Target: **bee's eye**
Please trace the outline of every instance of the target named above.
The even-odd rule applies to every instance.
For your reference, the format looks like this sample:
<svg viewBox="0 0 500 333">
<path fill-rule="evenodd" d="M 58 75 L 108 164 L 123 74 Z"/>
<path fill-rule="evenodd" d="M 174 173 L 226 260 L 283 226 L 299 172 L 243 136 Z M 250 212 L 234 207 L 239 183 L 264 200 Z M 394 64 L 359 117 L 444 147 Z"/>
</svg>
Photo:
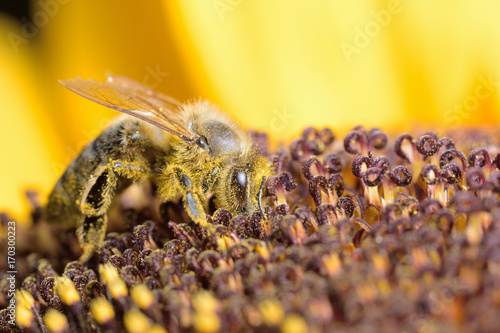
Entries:
<svg viewBox="0 0 500 333">
<path fill-rule="evenodd" d="M 197 143 L 200 147 L 206 150 L 209 150 L 209 146 L 206 138 L 204 137 L 200 137 L 199 139 L 198 137 Z"/>
<path fill-rule="evenodd" d="M 240 209 L 245 203 L 247 198 L 248 176 L 246 172 L 243 168 L 239 167 L 235 167 L 232 173 L 231 180 L 231 193 L 235 202 Z"/>
</svg>

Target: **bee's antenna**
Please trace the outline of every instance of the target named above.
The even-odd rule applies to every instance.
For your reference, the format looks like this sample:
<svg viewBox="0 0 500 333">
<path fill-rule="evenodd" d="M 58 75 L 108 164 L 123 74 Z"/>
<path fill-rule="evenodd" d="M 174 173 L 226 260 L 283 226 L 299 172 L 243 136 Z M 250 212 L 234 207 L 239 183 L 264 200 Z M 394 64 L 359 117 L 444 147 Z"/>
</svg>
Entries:
<svg viewBox="0 0 500 333">
<path fill-rule="evenodd" d="M 266 221 L 266 217 L 262 204 L 262 196 L 265 183 L 266 179 L 266 176 L 263 176 L 258 195 L 258 201 L 260 212 L 262 213 L 264 221 L 265 219 Z"/>
</svg>

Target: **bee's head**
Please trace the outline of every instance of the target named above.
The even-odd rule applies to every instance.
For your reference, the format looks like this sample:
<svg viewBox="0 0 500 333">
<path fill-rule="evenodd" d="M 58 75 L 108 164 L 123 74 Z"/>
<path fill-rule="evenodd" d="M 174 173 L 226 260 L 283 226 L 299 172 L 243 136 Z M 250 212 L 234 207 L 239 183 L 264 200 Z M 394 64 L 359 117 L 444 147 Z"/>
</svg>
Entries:
<svg viewBox="0 0 500 333">
<path fill-rule="evenodd" d="M 216 207 L 227 209 L 234 215 L 243 215 L 247 216 L 257 210 L 261 209 L 260 201 L 262 196 L 262 192 L 265 181 L 270 174 L 270 164 L 264 157 L 257 153 L 253 153 L 246 161 L 227 165 L 222 171 L 221 177 L 216 188 Z"/>
</svg>

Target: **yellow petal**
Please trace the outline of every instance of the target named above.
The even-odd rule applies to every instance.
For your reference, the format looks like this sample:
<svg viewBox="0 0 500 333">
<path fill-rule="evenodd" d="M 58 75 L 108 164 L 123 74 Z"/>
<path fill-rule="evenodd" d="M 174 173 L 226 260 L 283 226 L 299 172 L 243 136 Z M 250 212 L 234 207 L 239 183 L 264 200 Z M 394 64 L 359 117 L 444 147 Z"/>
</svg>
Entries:
<svg viewBox="0 0 500 333">
<path fill-rule="evenodd" d="M 444 128 L 460 124 L 481 124 L 499 121 L 497 89 L 500 78 L 498 59 L 500 41 L 496 36 L 500 24 L 498 4 L 480 5 L 470 2 L 460 3 L 421 1 L 417 2 L 398 0 L 346 3 L 323 1 L 312 4 L 300 2 L 221 0 L 200 3 L 194 0 L 168 2 L 165 13 L 170 16 L 178 13 L 178 19 L 186 24 L 179 38 L 185 55 L 193 60 L 191 79 L 200 82 L 199 73 L 206 73 L 206 78 L 201 75 L 203 93 L 220 102 L 229 112 L 236 113 L 249 125 L 267 129 L 276 137 L 295 135 L 306 125 L 330 126 L 344 130 L 359 124 L 402 130 L 428 123 Z M 484 77 L 490 81 L 490 86 L 483 86 Z M 477 90 L 483 93 L 480 99 L 475 95 Z M 458 111 L 453 107 L 459 105 Z"/>
<path fill-rule="evenodd" d="M 29 188 L 40 189 L 46 189 L 51 186 L 54 178 L 53 163 L 58 157 L 60 153 L 58 142 L 53 134 L 53 127 L 50 121 L 44 115 L 44 104 L 37 81 L 38 75 L 37 68 L 32 59 L 31 41 L 23 37 L 21 32 L 22 26 L 2 15 L 0 19 L 0 34 L 8 37 L 0 39 L 0 82 L 1 120 L 2 128 L 0 132 L 1 152 L 2 160 L 0 166 L 0 210 L 8 212 L 18 218 L 27 211 L 27 205 L 24 195 L 24 191 Z"/>
</svg>

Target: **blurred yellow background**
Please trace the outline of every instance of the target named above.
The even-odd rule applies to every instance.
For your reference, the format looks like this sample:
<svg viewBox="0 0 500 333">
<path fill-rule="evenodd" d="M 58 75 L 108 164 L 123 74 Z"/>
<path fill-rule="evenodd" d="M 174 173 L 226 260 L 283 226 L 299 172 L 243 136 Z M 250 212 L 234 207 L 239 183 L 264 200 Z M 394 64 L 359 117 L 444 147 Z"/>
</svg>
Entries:
<svg viewBox="0 0 500 333">
<path fill-rule="evenodd" d="M 268 131 L 273 140 L 285 140 L 297 135 L 305 125 L 329 126 L 339 134 L 359 124 L 401 131 L 419 125 L 430 125 L 445 128 L 470 124 L 497 124 L 500 119 L 498 91 L 500 83 L 500 3 L 492 0 L 460 1 L 441 0 L 331 1 L 212 0 L 208 1 L 190 0 L 136 2 L 84 0 L 36 0 L 28 19 L 21 22 L 0 17 L 0 87 L 1 118 L 0 209 L 20 218 L 27 210 L 23 192 L 29 188 L 38 189 L 45 196 L 70 161 L 117 113 L 81 98 L 59 85 L 56 80 L 76 77 L 103 79 L 106 72 L 125 75 L 182 100 L 201 97 L 212 100 L 247 126 Z"/>
</svg>

